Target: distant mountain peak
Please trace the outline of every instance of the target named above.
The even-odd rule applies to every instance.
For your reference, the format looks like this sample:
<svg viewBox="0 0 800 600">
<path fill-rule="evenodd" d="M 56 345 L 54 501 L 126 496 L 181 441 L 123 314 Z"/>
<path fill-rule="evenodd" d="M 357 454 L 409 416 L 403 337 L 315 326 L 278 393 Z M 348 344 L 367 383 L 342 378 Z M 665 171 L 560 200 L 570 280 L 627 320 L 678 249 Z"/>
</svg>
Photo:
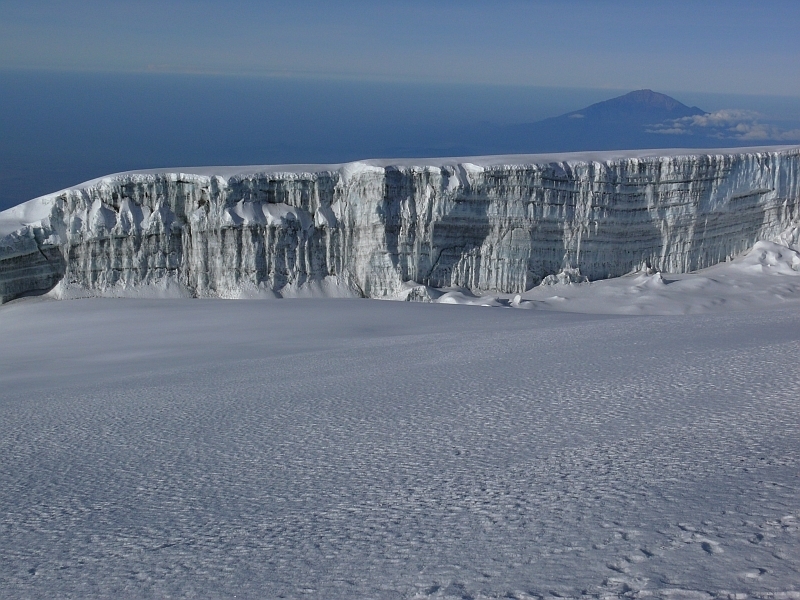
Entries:
<svg viewBox="0 0 800 600">
<path fill-rule="evenodd" d="M 508 126 L 503 130 L 502 146 L 520 152 L 562 152 L 584 150 L 680 147 L 714 147 L 720 141 L 700 132 L 678 135 L 674 124 L 684 118 L 707 114 L 703 109 L 688 106 L 669 96 L 649 89 L 640 89 L 558 116 L 533 123 Z"/>
<path fill-rule="evenodd" d="M 616 98 L 611 99 L 605 102 L 611 103 L 626 104 L 651 107 L 668 111 L 672 111 L 678 109 L 686 109 L 690 110 L 694 109 L 701 110 L 694 107 L 689 107 L 671 97 L 661 93 L 655 92 L 649 89 L 637 90 Z"/>
<path fill-rule="evenodd" d="M 671 97 L 648 89 L 641 89 L 604 101 L 591 105 L 581 110 L 570 112 L 555 119 L 560 119 L 566 117 L 572 119 L 581 118 L 606 120 L 635 119 L 633 120 L 672 119 L 706 113 L 698 107 L 690 107 Z"/>
</svg>

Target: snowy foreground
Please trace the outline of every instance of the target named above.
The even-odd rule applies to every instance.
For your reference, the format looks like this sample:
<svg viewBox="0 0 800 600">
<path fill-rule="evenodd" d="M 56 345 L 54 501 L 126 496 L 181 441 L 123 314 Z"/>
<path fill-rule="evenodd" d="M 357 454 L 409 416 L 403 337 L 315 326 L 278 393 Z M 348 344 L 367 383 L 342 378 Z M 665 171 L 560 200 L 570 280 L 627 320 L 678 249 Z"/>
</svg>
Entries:
<svg viewBox="0 0 800 600">
<path fill-rule="evenodd" d="M 764 241 L 749 255 L 699 274 L 679 276 L 644 274 L 589 284 L 541 286 L 522 296 L 481 298 L 451 290 L 436 300 L 493 304 L 502 308 L 347 299 L 244 300 L 91 299 L 63 301 L 27 298 L 0 307 L 0 595 L 4 598 L 100 597 L 299 598 L 528 598 L 533 597 L 800 598 L 800 291 L 797 253 Z M 633 316 L 577 314 L 553 310 L 663 314 Z"/>
</svg>

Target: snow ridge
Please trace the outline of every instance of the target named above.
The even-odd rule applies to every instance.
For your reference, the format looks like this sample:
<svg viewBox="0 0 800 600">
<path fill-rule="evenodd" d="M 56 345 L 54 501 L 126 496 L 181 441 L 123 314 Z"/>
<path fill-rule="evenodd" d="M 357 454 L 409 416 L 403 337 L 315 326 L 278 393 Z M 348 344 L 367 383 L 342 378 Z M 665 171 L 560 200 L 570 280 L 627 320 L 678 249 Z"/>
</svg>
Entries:
<svg viewBox="0 0 800 600">
<path fill-rule="evenodd" d="M 775 147 L 709 151 L 647 151 L 358 162 L 346 164 L 130 172 L 105 177 L 28 202 L 0 214 L 0 302 L 57 285 L 59 295 L 243 297 L 321 295 L 399 298 L 418 286 L 463 288 L 472 292 L 520 293 L 561 272 L 594 280 L 619 276 L 644 268 L 680 274 L 720 263 L 752 247 L 759 240 L 775 239 L 798 222 L 800 199 L 800 147 Z"/>
</svg>

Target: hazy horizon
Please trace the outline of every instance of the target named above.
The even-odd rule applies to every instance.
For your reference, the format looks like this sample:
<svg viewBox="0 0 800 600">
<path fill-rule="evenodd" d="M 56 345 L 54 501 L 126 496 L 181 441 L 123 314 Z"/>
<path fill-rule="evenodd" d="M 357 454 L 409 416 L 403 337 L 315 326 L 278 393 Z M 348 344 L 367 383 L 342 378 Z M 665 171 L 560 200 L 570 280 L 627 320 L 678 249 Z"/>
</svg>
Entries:
<svg viewBox="0 0 800 600">
<path fill-rule="evenodd" d="M 245 164 L 336 163 L 367 158 L 427 157 L 550 151 L 535 139 L 527 146 L 505 144 L 494 134 L 503 127 L 535 122 L 623 94 L 631 90 L 464 84 L 400 83 L 282 77 L 34 71 L 0 69 L 0 92 L 4 105 L 0 120 L 0 209 L 105 174 L 133 169 Z M 751 111 L 786 131 L 798 128 L 800 119 L 800 98 L 704 93 L 691 94 L 657 89 L 688 105 L 711 112 L 723 109 Z M 715 146 L 763 145 L 763 141 L 740 142 L 722 138 Z M 661 147 L 675 145 L 668 135 Z"/>
<path fill-rule="evenodd" d="M 800 96 L 800 66 L 795 59 L 800 47 L 795 25 L 800 19 L 800 4 L 786 0 L 775 0 L 768 7 L 741 0 L 657 3 L 644 3 L 634 0 L 507 0 L 499 3 L 482 0 L 406 0 L 402 2 L 348 0 L 332 3 L 313 0 L 288 4 L 273 0 L 233 0 L 222 6 L 210 0 L 145 0 L 136 3 L 75 0 L 6 1 L 0 5 L 0 67 L 87 71 L 283 75 L 349 79 L 361 81 L 482 85 L 497 84 L 627 90 L 644 88 L 679 91 Z"/>
</svg>

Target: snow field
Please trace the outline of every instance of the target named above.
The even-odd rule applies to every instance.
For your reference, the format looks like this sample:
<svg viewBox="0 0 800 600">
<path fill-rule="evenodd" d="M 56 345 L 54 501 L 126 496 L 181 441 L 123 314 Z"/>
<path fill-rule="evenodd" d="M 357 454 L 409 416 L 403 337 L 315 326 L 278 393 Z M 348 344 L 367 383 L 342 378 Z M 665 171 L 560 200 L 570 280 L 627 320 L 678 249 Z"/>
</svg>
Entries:
<svg viewBox="0 0 800 600">
<path fill-rule="evenodd" d="M 793 303 L 778 309 L 675 316 L 607 316 L 359 300 L 246 301 L 89 299 L 57 302 L 28 299 L 0 307 L 0 483 L 0 589 L 3 597 L 486 598 L 572 597 L 800 598 L 800 496 L 797 394 L 800 382 L 800 314 Z"/>
</svg>

